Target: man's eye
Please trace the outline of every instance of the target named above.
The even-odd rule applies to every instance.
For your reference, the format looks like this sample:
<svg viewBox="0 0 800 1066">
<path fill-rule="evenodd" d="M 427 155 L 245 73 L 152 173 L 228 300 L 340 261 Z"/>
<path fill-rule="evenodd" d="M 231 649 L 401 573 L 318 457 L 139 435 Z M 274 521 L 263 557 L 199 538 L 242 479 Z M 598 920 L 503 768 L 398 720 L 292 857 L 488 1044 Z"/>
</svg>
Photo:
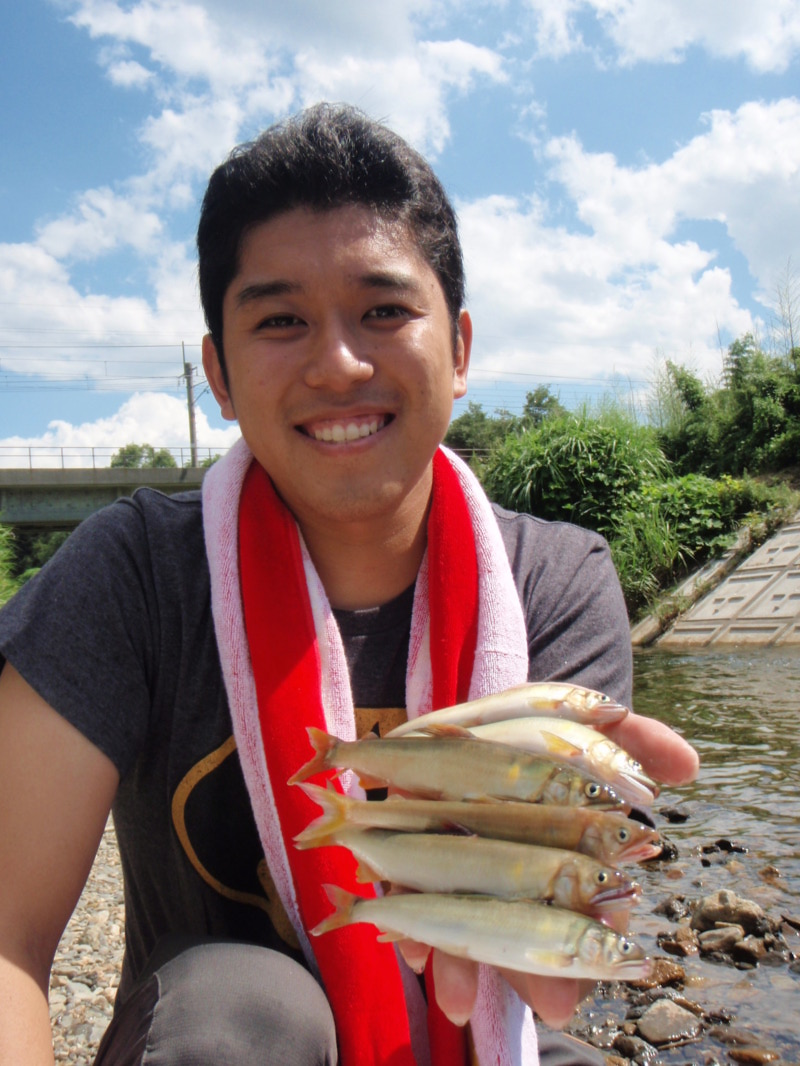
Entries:
<svg viewBox="0 0 800 1066">
<path fill-rule="evenodd" d="M 407 313 L 405 309 L 396 305 L 380 305 L 367 312 L 364 318 L 380 320 L 391 320 L 393 319 L 407 317 Z"/>
<path fill-rule="evenodd" d="M 302 324 L 302 321 L 296 316 L 289 314 L 277 314 L 266 317 L 258 323 L 257 329 L 285 329 Z"/>
</svg>

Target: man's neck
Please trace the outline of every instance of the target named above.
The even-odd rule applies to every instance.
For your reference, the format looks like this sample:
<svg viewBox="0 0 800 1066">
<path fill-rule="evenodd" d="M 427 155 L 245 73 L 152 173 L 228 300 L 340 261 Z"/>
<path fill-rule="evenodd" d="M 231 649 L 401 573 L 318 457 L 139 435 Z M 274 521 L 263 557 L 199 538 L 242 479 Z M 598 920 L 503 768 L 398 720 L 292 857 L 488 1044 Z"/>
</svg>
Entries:
<svg viewBox="0 0 800 1066">
<path fill-rule="evenodd" d="M 334 608 L 351 610 L 382 605 L 397 596 L 415 581 L 425 551 L 427 536 L 427 510 L 413 522 L 388 521 L 384 528 L 377 528 L 374 522 L 367 525 L 332 529 L 302 528 L 303 537 L 331 604 Z"/>
</svg>

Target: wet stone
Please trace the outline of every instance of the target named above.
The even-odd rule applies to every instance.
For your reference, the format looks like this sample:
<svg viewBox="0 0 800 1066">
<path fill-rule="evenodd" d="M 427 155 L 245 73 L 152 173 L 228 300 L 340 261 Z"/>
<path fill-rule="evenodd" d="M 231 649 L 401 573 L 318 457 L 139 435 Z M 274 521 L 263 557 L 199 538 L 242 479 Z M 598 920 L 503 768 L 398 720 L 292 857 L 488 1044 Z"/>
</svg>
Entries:
<svg viewBox="0 0 800 1066">
<path fill-rule="evenodd" d="M 660 948 L 671 955 L 686 957 L 697 954 L 699 950 L 699 942 L 697 932 L 686 925 L 680 925 L 676 930 L 658 935 L 657 942 Z"/>
<path fill-rule="evenodd" d="M 639 1034 L 651 1044 L 659 1045 L 697 1036 L 702 1028 L 702 1023 L 693 1013 L 665 998 L 653 1004 L 640 1018 L 638 1024 Z"/>
<path fill-rule="evenodd" d="M 732 1049 L 728 1052 L 729 1058 L 738 1063 L 748 1064 L 746 1066 L 759 1066 L 762 1064 L 776 1061 L 781 1057 L 778 1053 L 765 1048 L 757 1047 L 741 1047 Z"/>
<path fill-rule="evenodd" d="M 685 980 L 685 971 L 682 966 L 670 959 L 656 956 L 653 960 L 652 973 L 646 977 L 629 983 L 635 988 L 642 989 L 661 987 L 667 985 L 682 985 Z"/>
<path fill-rule="evenodd" d="M 701 932 L 698 937 L 700 951 L 705 954 L 718 953 L 730 953 L 736 945 L 743 940 L 745 933 L 741 925 L 732 924 L 730 925 L 723 925 Z"/>
<path fill-rule="evenodd" d="M 689 914 L 690 910 L 689 904 L 684 896 L 676 895 L 671 895 L 657 904 L 653 909 L 653 913 L 659 915 L 663 916 L 672 921 L 677 922 Z"/>
<path fill-rule="evenodd" d="M 691 923 L 692 927 L 701 931 L 712 929 L 720 924 L 741 925 L 745 932 L 761 934 L 769 930 L 770 923 L 760 906 L 753 901 L 739 897 L 734 892 L 723 889 L 700 900 L 693 913 Z"/>
<path fill-rule="evenodd" d="M 614 1042 L 614 1049 L 627 1060 L 637 1063 L 641 1066 L 647 1066 L 652 1063 L 656 1063 L 658 1059 L 658 1051 L 644 1040 L 638 1037 L 620 1034 Z"/>
</svg>

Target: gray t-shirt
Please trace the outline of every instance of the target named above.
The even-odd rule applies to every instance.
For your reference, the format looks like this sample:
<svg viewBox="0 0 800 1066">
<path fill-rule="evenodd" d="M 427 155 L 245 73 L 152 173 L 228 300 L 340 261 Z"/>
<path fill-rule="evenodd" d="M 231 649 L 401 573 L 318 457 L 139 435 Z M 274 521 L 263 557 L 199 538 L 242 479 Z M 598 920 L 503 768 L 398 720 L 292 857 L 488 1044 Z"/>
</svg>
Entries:
<svg viewBox="0 0 800 1066">
<path fill-rule="evenodd" d="M 122 776 L 113 811 L 125 877 L 126 951 L 119 1001 L 123 1000 L 159 939 L 168 934 L 225 936 L 265 944 L 302 958 L 287 941 L 286 920 L 266 869 L 236 753 L 210 610 L 210 584 L 203 537 L 200 493 L 167 496 L 144 488 L 84 521 L 38 576 L 28 583 L 0 612 L 0 661 L 8 659 L 34 689 L 113 761 Z M 565 523 L 550 523 L 494 508 L 527 620 L 531 680 L 570 679 L 631 702 L 631 654 L 627 614 L 605 541 L 594 534 Z M 411 589 L 379 609 L 338 613 L 358 708 L 402 708 L 412 597 Z"/>
</svg>

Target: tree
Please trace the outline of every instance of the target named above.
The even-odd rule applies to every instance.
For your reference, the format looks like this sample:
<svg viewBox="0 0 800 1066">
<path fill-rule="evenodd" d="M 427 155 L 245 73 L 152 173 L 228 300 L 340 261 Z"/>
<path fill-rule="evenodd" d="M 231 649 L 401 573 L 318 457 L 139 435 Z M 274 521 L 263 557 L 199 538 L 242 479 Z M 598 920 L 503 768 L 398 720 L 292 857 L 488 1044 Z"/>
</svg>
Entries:
<svg viewBox="0 0 800 1066">
<path fill-rule="evenodd" d="M 177 464 L 174 458 L 167 448 L 157 450 L 149 444 L 143 444 L 129 443 L 122 447 L 111 457 L 110 466 L 114 468 L 127 468 L 131 469 L 154 468 L 175 468 Z"/>
<path fill-rule="evenodd" d="M 559 417 L 567 413 L 556 394 L 552 393 L 549 385 L 542 385 L 527 393 L 522 415 L 521 422 L 525 428 L 538 426 L 547 419 Z"/>
<path fill-rule="evenodd" d="M 493 445 L 503 440 L 513 429 L 517 421 L 508 411 L 498 411 L 495 417 L 490 417 L 484 410 L 481 404 L 470 400 L 467 411 L 451 422 L 444 440 L 447 446 L 466 454 L 470 457 L 487 452 Z"/>
</svg>

